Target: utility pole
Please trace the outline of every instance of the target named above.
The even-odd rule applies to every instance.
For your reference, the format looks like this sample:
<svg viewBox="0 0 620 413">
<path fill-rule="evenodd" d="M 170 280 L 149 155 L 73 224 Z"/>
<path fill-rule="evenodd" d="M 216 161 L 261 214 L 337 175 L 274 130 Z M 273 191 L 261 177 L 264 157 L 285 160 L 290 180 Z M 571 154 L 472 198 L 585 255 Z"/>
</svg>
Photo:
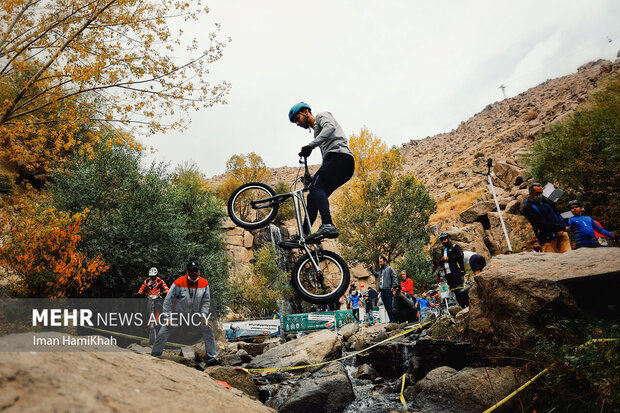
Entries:
<svg viewBox="0 0 620 413">
<path fill-rule="evenodd" d="M 487 177 L 499 216 L 500 221 L 507 244 L 508 250 L 512 251 L 512 247 L 503 218 L 502 213 L 497 198 L 491 176 L 491 168 L 493 165 L 493 161 L 490 157 L 487 161 L 487 166 L 488 170 L 486 174 L 481 172 L 474 171 L 474 173 L 482 175 Z"/>
<path fill-rule="evenodd" d="M 506 91 L 505 93 L 506 86 L 502 84 L 498 87 L 502 90 L 503 96 L 504 100 L 505 99 L 507 98 Z"/>
</svg>

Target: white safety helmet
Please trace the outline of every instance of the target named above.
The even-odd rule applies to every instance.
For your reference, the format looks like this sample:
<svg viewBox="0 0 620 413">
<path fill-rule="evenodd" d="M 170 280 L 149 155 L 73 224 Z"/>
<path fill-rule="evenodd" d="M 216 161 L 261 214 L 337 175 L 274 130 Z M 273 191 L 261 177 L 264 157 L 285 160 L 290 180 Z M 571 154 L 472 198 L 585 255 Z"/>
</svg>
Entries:
<svg viewBox="0 0 620 413">
<path fill-rule="evenodd" d="M 157 268 L 153 267 L 149 269 L 148 275 L 151 276 L 155 276 L 159 273 L 158 272 Z"/>
</svg>

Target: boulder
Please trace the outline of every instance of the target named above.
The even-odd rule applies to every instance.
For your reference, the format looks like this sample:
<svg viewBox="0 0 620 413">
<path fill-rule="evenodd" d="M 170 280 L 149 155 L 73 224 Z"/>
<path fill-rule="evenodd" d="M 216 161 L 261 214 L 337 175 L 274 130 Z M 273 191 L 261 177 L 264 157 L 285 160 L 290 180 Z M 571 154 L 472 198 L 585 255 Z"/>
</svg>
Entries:
<svg viewBox="0 0 620 413">
<path fill-rule="evenodd" d="M 274 413 L 271 409 L 235 388 L 229 389 L 198 370 L 163 359 L 156 359 L 119 348 L 96 351 L 93 346 L 84 346 L 82 350 L 34 353 L 20 350 L 19 343 L 25 342 L 17 335 L 2 336 L 2 341 L 10 344 L 11 352 L 0 352 L 0 381 L 2 388 L 0 395 L 0 405 L 3 411 L 12 412 L 124 412 L 171 411 L 257 412 Z M 41 333 L 36 336 L 61 337 L 61 333 Z M 11 342 L 11 336 L 18 338 L 15 343 Z"/>
<path fill-rule="evenodd" d="M 473 205 L 464 211 L 460 213 L 459 218 L 463 223 L 472 223 L 481 219 L 485 215 L 490 212 L 496 209 L 494 201 L 484 201 L 482 202 L 478 202 Z"/>
<path fill-rule="evenodd" d="M 342 348 L 341 342 L 335 332 L 328 330 L 322 330 L 290 341 L 268 350 L 262 354 L 256 357 L 248 364 L 247 368 L 259 368 L 296 366 L 313 364 L 335 359 L 340 356 Z"/>
<path fill-rule="evenodd" d="M 355 399 L 352 386 L 346 371 L 340 362 L 336 362 L 329 365 L 316 372 L 309 377 L 301 380 L 294 385 L 292 395 L 277 409 L 281 413 L 292 413 L 305 412 L 322 413 L 341 412 L 350 403 Z"/>
<path fill-rule="evenodd" d="M 373 380 L 377 378 L 378 376 L 375 370 L 368 364 L 362 364 L 352 376 L 353 377 L 357 379 L 364 380 Z"/>
<path fill-rule="evenodd" d="M 254 357 L 259 355 L 262 354 L 267 346 L 267 343 L 248 343 L 241 341 L 237 343 L 237 345 L 239 350 L 244 350 L 250 355 Z"/>
<path fill-rule="evenodd" d="M 205 368 L 204 372 L 212 378 L 216 380 L 223 381 L 230 385 L 232 387 L 240 390 L 251 397 L 258 398 L 258 393 L 251 374 L 241 369 L 231 367 L 219 366 L 213 366 Z"/>
<path fill-rule="evenodd" d="M 339 334 L 342 335 L 342 340 L 344 341 L 348 341 L 351 336 L 359 331 L 359 324 L 357 323 L 349 323 L 344 326 L 339 330 Z"/>
<path fill-rule="evenodd" d="M 447 366 L 443 366 L 430 371 L 424 378 L 405 390 L 405 398 L 414 402 L 421 411 L 439 411 L 447 413 L 480 412 L 498 402 L 514 390 L 525 381 L 513 367 L 497 367 L 465 368 L 459 371 Z"/>
<path fill-rule="evenodd" d="M 556 314 L 571 313 L 605 313 L 602 315 L 618 317 L 618 314 L 610 314 L 606 304 L 617 301 L 616 293 L 620 287 L 620 248 L 604 248 L 590 249 L 584 248 L 561 254 L 532 252 L 494 257 L 485 270 L 475 277 L 476 283 L 470 291 L 470 310 L 468 320 L 468 326 L 474 340 L 485 338 L 501 338 L 506 319 L 515 321 L 515 314 L 524 322 L 533 322 L 544 310 L 552 308 Z"/>
</svg>

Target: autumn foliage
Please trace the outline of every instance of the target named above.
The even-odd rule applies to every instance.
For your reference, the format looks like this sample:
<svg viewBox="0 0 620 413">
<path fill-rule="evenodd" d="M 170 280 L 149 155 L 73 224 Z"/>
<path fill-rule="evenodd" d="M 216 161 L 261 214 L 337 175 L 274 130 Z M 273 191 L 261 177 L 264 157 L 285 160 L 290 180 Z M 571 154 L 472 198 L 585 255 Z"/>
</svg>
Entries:
<svg viewBox="0 0 620 413">
<path fill-rule="evenodd" d="M 207 13 L 198 0 L 189 2 L 120 0 L 3 0 L 0 5 L 0 161 L 24 164 L 30 174 L 43 173 L 75 152 L 88 154 L 99 141 L 99 132 L 115 129 L 127 140 L 130 129 L 142 127 L 151 132 L 183 126 L 184 113 L 221 102 L 229 87 L 228 83 L 211 84 L 207 79 L 207 66 L 221 58 L 225 43 L 216 38 L 219 27 L 216 23 L 206 45 L 184 36 L 181 27 Z"/>
<path fill-rule="evenodd" d="M 226 201 L 237 187 L 249 182 L 260 182 L 266 180 L 269 175 L 262 157 L 252 152 L 245 155 L 234 155 L 230 157 L 226 163 L 226 168 L 224 181 L 217 189 L 217 193 L 220 198 Z"/>
<path fill-rule="evenodd" d="M 81 229 L 89 210 L 74 214 L 57 210 L 53 207 L 39 203 L 27 198 L 23 198 L 16 202 L 17 207 L 2 209 L 2 221 L 5 226 L 4 243 L 0 250 L 0 265 L 11 269 L 14 287 L 19 296 L 46 297 L 77 296 L 84 292 L 100 274 L 107 270 L 107 266 L 100 256 L 90 258 L 79 248 L 82 237 Z"/>
</svg>

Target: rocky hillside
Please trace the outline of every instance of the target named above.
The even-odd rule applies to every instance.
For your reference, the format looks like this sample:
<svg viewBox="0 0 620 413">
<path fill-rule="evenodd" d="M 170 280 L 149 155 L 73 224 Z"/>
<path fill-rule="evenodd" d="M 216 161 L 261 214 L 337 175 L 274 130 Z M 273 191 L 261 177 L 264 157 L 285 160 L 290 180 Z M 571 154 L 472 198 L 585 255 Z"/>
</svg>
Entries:
<svg viewBox="0 0 620 413">
<path fill-rule="evenodd" d="M 523 168 L 522 157 L 531 145 L 550 125 L 563 119 L 585 102 L 592 91 L 620 68 L 620 58 L 614 62 L 600 60 L 582 65 L 575 73 L 559 78 L 549 80 L 514 97 L 490 104 L 452 131 L 405 143 L 400 147 L 405 159 L 404 172 L 414 172 L 438 201 L 460 194 L 482 194 L 460 208 L 453 209 L 436 221 L 431 230 L 435 234 L 442 230 L 448 230 L 456 234 L 455 240 L 465 248 L 475 251 L 488 257 L 508 249 L 499 222 L 499 216 L 488 192 L 488 183 L 485 177 L 472 173 L 476 171 L 486 172 L 487 158 L 494 158 L 493 176 L 497 189 L 514 250 L 533 237 L 528 224 L 520 214 L 520 207 L 526 196 L 525 188 L 530 178 Z M 233 226 L 231 221 L 224 226 L 229 233 L 228 243 L 235 262 L 245 265 L 251 257 L 251 249 L 255 244 L 253 235 Z M 270 168 L 271 175 L 270 184 L 275 184 L 279 181 L 291 182 L 297 174 L 297 167 Z M 353 271 L 354 276 L 365 277 L 369 274 L 362 268 Z M 213 186 L 222 182 L 222 176 L 215 176 L 210 181 Z"/>
</svg>

